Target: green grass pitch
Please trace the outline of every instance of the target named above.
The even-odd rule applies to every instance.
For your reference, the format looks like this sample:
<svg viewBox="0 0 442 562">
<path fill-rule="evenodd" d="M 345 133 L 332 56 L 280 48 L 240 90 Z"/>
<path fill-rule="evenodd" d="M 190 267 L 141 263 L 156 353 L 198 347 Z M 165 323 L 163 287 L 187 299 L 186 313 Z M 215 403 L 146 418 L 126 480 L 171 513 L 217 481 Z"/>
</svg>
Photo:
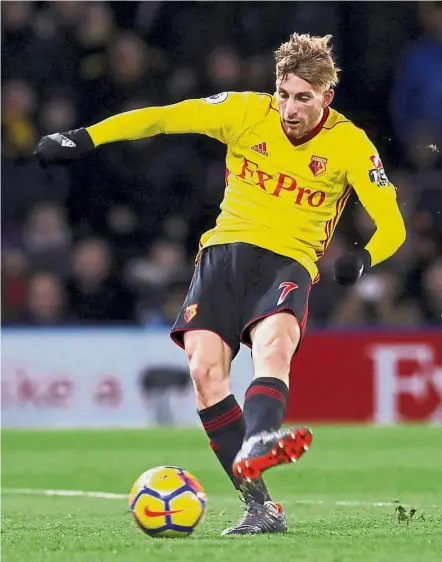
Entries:
<svg viewBox="0 0 442 562">
<path fill-rule="evenodd" d="M 242 514 L 242 506 L 217 462 L 202 431 L 197 429 L 70 431 L 2 431 L 2 561 L 7 562 L 30 560 L 34 562 L 134 562 L 138 561 L 245 562 L 293 561 L 314 562 L 434 562 L 442 560 L 442 427 L 426 426 L 374 427 L 321 427 L 312 427 L 314 437 L 311 449 L 296 465 L 278 467 L 268 473 L 267 481 L 275 500 L 282 502 L 287 511 L 291 531 L 284 535 L 247 537 L 219 537 L 220 532 Z M 151 539 L 138 529 L 129 511 L 126 499 L 25 495 L 13 491 L 24 488 L 36 490 L 53 489 L 128 493 L 133 482 L 145 469 L 164 464 L 183 466 L 199 478 L 206 490 L 209 500 L 205 519 L 191 537 L 184 539 Z M 405 518 L 412 507 L 417 510 L 411 519 L 398 522 L 396 499 L 405 507 Z"/>
</svg>

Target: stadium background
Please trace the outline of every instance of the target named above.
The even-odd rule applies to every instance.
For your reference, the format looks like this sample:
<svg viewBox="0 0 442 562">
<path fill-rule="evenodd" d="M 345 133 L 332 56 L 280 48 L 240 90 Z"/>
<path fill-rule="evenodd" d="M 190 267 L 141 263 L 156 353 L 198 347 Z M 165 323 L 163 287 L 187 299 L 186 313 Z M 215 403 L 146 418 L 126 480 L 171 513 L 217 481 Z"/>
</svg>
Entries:
<svg viewBox="0 0 442 562">
<path fill-rule="evenodd" d="M 357 201 L 349 203 L 331 245 L 320 264 L 321 281 L 312 291 L 307 338 L 294 372 L 296 401 L 289 411 L 292 418 L 391 422 L 406 419 L 442 420 L 442 68 L 442 8 L 437 2 L 62 2 L 2 2 L 2 232 L 3 422 L 7 425 L 82 425 L 193 422 L 194 408 L 182 353 L 168 341 L 167 330 L 179 310 L 189 284 L 199 235 L 214 223 L 224 188 L 224 146 L 199 135 L 164 137 L 108 146 L 68 168 L 41 169 L 30 156 L 40 135 L 91 124 L 118 112 L 150 105 L 164 105 L 192 97 L 203 97 L 227 90 L 274 91 L 273 49 L 294 31 L 333 35 L 336 55 L 343 71 L 334 106 L 364 128 L 379 149 L 389 177 L 396 185 L 409 236 L 400 251 L 347 291 L 333 283 L 330 266 L 341 253 L 368 240 L 374 227 Z M 247 382 L 249 363 L 238 363 L 236 381 L 239 393 Z M 140 383 L 144 391 L 139 417 L 132 415 Z M 177 421 L 172 411 L 184 414 Z"/>
</svg>

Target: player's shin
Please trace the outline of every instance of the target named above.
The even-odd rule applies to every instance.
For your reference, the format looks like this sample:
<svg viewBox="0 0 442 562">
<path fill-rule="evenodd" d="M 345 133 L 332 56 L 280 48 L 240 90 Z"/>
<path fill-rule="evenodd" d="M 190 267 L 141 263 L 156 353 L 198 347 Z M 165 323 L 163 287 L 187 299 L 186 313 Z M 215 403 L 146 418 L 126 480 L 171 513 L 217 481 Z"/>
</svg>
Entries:
<svg viewBox="0 0 442 562">
<path fill-rule="evenodd" d="M 289 391 L 287 385 L 283 380 L 273 377 L 259 377 L 251 383 L 246 393 L 244 407 L 244 414 L 246 426 L 245 439 L 262 432 L 270 432 L 280 429 L 284 419 Z"/>
<path fill-rule="evenodd" d="M 240 490 L 240 482 L 233 474 L 232 465 L 235 458 L 242 445 L 245 433 L 245 423 L 243 411 L 232 394 L 226 397 L 226 398 L 210 407 L 198 411 L 203 426 L 209 438 L 210 444 L 221 465 L 234 485 L 235 489 Z M 257 479 L 247 487 L 241 486 L 241 492 L 246 502 L 254 501 L 261 504 L 271 499 L 268 491 L 262 479 Z"/>
</svg>

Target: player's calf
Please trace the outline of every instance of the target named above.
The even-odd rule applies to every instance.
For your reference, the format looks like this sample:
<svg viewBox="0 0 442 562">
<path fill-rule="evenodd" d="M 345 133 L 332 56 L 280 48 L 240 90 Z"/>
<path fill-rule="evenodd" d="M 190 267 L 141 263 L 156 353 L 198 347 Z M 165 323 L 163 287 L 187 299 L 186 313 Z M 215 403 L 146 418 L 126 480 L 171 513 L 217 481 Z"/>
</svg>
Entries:
<svg viewBox="0 0 442 562">
<path fill-rule="evenodd" d="M 292 359 L 295 347 L 292 342 L 293 341 L 289 333 L 285 333 L 264 337 L 257 337 L 253 345 L 252 352 L 254 366 L 255 378 L 268 377 L 274 377 L 283 380 L 288 386 L 288 377 L 291 359 Z"/>
<path fill-rule="evenodd" d="M 311 444 L 311 433 L 307 428 L 280 430 L 285 414 L 289 393 L 288 385 L 291 360 L 298 346 L 300 337 L 300 328 L 295 316 L 287 313 L 278 313 L 265 319 L 253 329 L 251 334 L 253 359 L 256 377 L 247 390 L 244 406 L 246 425 L 245 440 L 233 464 L 233 474 L 248 483 L 260 477 L 264 471 L 274 466 L 298 460 Z"/>
</svg>

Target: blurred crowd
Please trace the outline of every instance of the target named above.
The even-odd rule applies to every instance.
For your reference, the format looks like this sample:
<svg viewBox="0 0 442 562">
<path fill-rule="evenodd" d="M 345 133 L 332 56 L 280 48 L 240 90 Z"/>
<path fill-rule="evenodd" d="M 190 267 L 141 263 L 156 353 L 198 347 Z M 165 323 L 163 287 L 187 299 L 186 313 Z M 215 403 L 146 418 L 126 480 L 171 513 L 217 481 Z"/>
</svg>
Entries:
<svg viewBox="0 0 442 562">
<path fill-rule="evenodd" d="M 321 280 L 312 290 L 310 325 L 362 326 L 367 325 L 442 325 L 442 6 L 438 2 L 74 2 L 65 0 L 53 2 L 2 2 L 2 325 L 48 326 L 116 323 L 148 326 L 171 325 L 181 306 L 190 280 L 199 236 L 215 222 L 224 188 L 224 147 L 215 141 L 196 135 L 166 137 L 109 145 L 69 167 L 42 168 L 30 157 L 40 135 L 86 126 L 122 111 L 153 105 L 164 105 L 188 98 L 203 97 L 227 90 L 275 91 L 272 51 L 294 31 L 333 35 L 336 55 L 343 71 L 334 106 L 364 128 L 379 149 L 390 180 L 395 183 L 408 231 L 407 241 L 395 257 L 375 269 L 354 288 L 345 291 L 333 282 L 330 269 L 335 259 L 349 248 L 365 244 L 375 228 L 357 200 L 348 205 L 329 250 L 320 262 Z"/>
</svg>

